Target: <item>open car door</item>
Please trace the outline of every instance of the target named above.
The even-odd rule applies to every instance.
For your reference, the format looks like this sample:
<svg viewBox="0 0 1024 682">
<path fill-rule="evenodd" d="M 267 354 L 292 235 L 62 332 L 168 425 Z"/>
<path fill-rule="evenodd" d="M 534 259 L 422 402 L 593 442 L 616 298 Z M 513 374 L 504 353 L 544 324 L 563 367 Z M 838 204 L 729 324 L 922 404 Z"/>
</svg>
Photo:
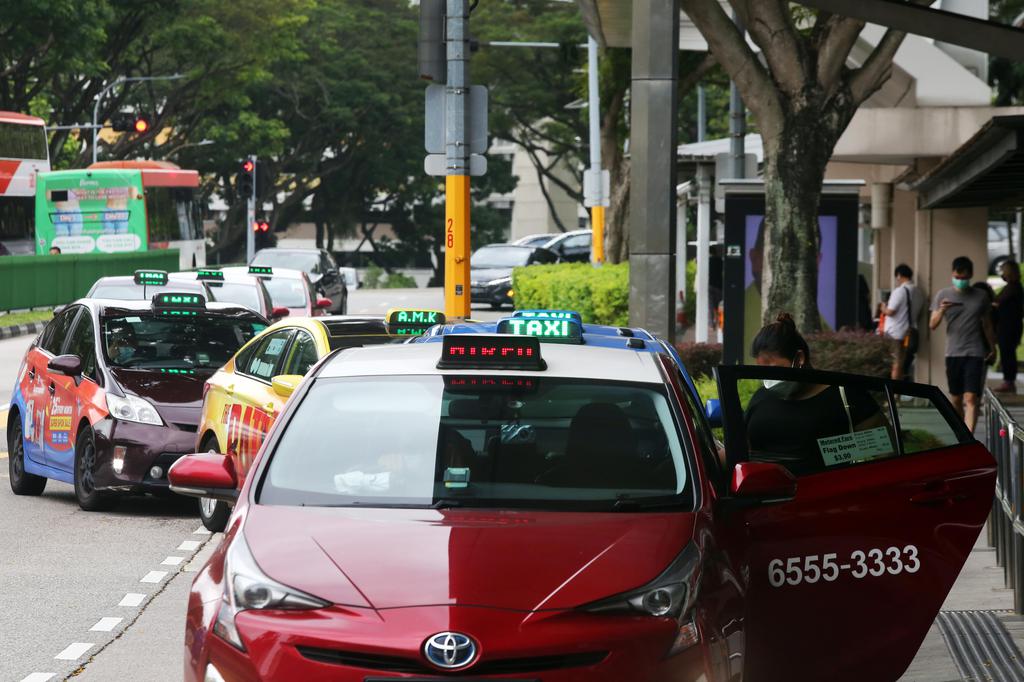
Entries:
<svg viewBox="0 0 1024 682">
<path fill-rule="evenodd" d="M 748 542 L 744 566 L 749 581 L 745 614 L 746 648 L 744 679 L 750 682 L 812 680 L 897 680 L 911 663 L 983 527 L 993 496 L 997 463 L 973 437 L 936 387 L 835 373 L 773 367 L 723 366 L 715 370 L 722 403 L 726 451 L 730 469 L 743 460 L 781 463 L 797 477 L 797 493 L 790 502 L 735 507 L 728 522 L 745 528 Z"/>
</svg>

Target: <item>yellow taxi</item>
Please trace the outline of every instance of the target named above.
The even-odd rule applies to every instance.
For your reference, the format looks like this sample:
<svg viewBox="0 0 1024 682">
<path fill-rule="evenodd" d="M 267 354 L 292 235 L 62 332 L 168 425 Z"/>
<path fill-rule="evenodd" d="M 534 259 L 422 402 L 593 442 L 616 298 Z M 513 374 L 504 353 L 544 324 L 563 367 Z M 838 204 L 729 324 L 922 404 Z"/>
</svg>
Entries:
<svg viewBox="0 0 1024 682">
<path fill-rule="evenodd" d="M 322 358 L 336 349 L 386 343 L 399 343 L 420 335 L 432 326 L 445 323 L 444 313 L 433 310 L 392 309 L 383 317 L 359 316 L 328 316 L 313 318 L 287 318 L 272 325 L 245 345 L 205 383 L 203 405 L 196 441 L 198 452 L 216 452 L 228 455 L 232 460 L 240 487 L 271 426 L 308 370 Z M 231 512 L 229 503 L 203 498 L 200 504 L 200 516 L 205 527 L 213 532 L 222 531 Z"/>
</svg>

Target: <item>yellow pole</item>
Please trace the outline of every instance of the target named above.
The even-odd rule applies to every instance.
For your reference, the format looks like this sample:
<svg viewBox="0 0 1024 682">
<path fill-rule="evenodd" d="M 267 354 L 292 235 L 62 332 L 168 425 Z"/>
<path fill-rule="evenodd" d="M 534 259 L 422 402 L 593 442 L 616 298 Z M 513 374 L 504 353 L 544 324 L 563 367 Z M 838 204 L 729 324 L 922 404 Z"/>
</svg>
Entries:
<svg viewBox="0 0 1024 682">
<path fill-rule="evenodd" d="M 449 175 L 446 179 L 445 234 L 445 313 L 447 318 L 468 318 L 470 314 L 471 297 L 470 290 L 470 177 Z"/>
<path fill-rule="evenodd" d="M 605 225 L 605 206 L 593 206 L 591 214 L 593 234 L 592 237 L 592 254 L 594 263 L 604 263 L 605 259 L 604 243 Z"/>
</svg>

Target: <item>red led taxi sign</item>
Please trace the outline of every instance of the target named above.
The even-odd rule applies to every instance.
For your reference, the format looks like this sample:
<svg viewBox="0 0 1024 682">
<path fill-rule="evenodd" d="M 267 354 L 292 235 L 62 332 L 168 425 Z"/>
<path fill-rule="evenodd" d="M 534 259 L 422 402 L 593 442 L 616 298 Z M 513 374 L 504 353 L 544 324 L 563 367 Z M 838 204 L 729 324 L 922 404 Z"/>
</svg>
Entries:
<svg viewBox="0 0 1024 682">
<path fill-rule="evenodd" d="M 547 368 L 541 356 L 539 338 L 527 336 L 491 336 L 466 334 L 443 337 L 441 358 L 437 365 L 438 369 L 468 368 L 483 369 L 511 369 L 541 371 Z"/>
</svg>

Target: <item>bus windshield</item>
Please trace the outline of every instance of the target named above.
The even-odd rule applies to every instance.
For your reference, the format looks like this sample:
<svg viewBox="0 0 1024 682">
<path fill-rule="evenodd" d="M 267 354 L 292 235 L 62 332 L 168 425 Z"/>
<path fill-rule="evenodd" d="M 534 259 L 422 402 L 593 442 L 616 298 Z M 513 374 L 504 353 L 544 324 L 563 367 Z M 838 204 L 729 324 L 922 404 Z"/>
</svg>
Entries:
<svg viewBox="0 0 1024 682">
<path fill-rule="evenodd" d="M 44 126 L 0 121 L 0 158 L 9 159 L 48 160 L 48 151 Z"/>
<path fill-rule="evenodd" d="M 149 240 L 151 244 L 183 240 L 193 240 L 202 238 L 201 209 L 192 188 L 182 187 L 152 187 L 147 186 L 145 190 Z"/>
</svg>

